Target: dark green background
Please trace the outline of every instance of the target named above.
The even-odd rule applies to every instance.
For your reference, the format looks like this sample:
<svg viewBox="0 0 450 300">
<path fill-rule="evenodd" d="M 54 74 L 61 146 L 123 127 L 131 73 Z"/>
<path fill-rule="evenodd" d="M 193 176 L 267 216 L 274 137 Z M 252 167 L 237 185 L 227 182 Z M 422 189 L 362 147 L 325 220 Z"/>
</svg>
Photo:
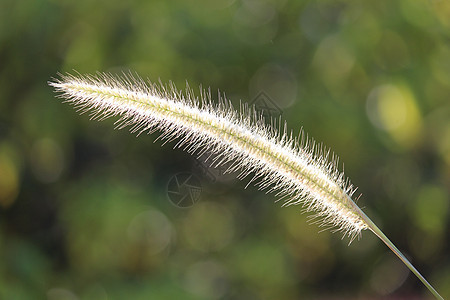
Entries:
<svg viewBox="0 0 450 300">
<path fill-rule="evenodd" d="M 46 82 L 59 72 L 94 73 L 99 70 L 118 74 L 131 70 L 150 80 L 172 81 L 181 89 L 187 80 L 197 93 L 199 85 L 224 92 L 234 104 L 253 101 L 263 91 L 281 110 L 290 127 L 297 133 L 301 127 L 317 140 L 331 147 L 345 164 L 345 171 L 363 195 L 358 203 L 445 297 L 450 297 L 449 222 L 450 145 L 450 4 L 447 0 L 383 1 L 259 1 L 255 0 L 151 1 L 116 0 L 90 1 L 1 0 L 0 11 L 0 299 L 388 299 L 428 299 L 431 295 L 385 246 L 369 232 L 364 232 L 361 240 L 348 245 L 348 240 L 309 224 L 300 207 L 282 208 L 274 196 L 245 186 L 249 179 L 240 181 L 218 176 L 215 184 L 199 171 L 191 155 L 155 140 L 158 134 L 135 136 L 124 130 L 115 132 L 113 121 L 91 122 L 88 115 L 79 116 L 70 106 L 60 102 Z M 167 198 L 168 181 L 178 172 L 193 172 L 201 181 L 201 199 L 189 209 L 177 208 Z"/>
</svg>

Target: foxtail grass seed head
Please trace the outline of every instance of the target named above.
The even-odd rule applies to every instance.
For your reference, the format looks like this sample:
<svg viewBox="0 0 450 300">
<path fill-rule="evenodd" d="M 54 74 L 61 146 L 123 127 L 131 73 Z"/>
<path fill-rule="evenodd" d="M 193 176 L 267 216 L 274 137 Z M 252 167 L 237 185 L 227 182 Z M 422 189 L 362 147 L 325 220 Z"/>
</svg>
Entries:
<svg viewBox="0 0 450 300">
<path fill-rule="evenodd" d="M 146 83 L 142 79 L 129 75 L 121 78 L 117 78 L 107 74 L 99 74 L 95 76 L 81 76 L 63 75 L 60 80 L 49 83 L 59 92 L 61 97 L 72 103 L 82 112 L 92 111 L 92 119 L 104 119 L 114 116 L 121 116 L 116 123 L 118 128 L 131 127 L 131 131 L 136 133 L 162 131 L 161 138 L 167 141 L 178 140 L 176 147 L 182 147 L 188 152 L 199 155 L 207 151 L 214 155 L 212 162 L 214 166 L 230 163 L 229 171 L 239 171 L 238 177 L 243 178 L 252 174 L 261 189 L 275 190 L 286 206 L 300 204 L 310 212 L 315 212 L 313 220 L 319 220 L 321 227 L 333 227 L 353 239 L 368 226 L 359 214 L 359 210 L 351 198 L 355 190 L 347 178 L 337 168 L 337 157 L 331 154 L 302 133 L 294 138 L 292 132 L 288 132 L 286 124 L 277 131 L 264 124 L 261 116 L 252 108 L 242 105 L 237 113 L 230 103 L 222 97 L 218 104 L 213 104 L 210 94 L 202 90 L 200 100 L 194 96 L 191 89 L 187 89 L 186 93 L 181 93 L 171 84 L 167 85 Z"/>
<path fill-rule="evenodd" d="M 274 192 L 285 205 L 302 205 L 306 211 L 313 213 L 311 219 L 325 229 L 333 228 L 334 231 L 340 231 L 352 241 L 361 234 L 362 230 L 369 229 L 377 235 L 419 278 L 435 296 L 441 297 L 355 203 L 352 199 L 356 189 L 342 172 L 338 170 L 338 158 L 328 150 L 305 135 L 301 130 L 297 137 L 278 121 L 277 129 L 265 124 L 263 118 L 254 108 L 241 104 L 239 111 L 235 110 L 229 101 L 219 94 L 218 103 L 213 103 L 210 92 L 202 90 L 197 98 L 189 87 L 182 94 L 171 82 L 167 85 L 146 82 L 137 76 L 125 75 L 119 78 L 106 73 L 99 73 L 95 75 L 63 75 L 49 83 L 59 93 L 59 97 L 74 105 L 80 112 L 91 112 L 92 119 L 103 120 L 117 115 L 116 128 L 130 127 L 132 132 L 139 134 L 160 131 L 160 138 L 166 142 L 177 140 L 175 147 L 179 147 L 194 155 L 200 156 L 207 152 L 212 154 L 212 166 L 228 165 L 228 172 L 238 171 L 241 179 L 252 175 L 250 182 L 256 181 L 259 188 Z"/>
</svg>

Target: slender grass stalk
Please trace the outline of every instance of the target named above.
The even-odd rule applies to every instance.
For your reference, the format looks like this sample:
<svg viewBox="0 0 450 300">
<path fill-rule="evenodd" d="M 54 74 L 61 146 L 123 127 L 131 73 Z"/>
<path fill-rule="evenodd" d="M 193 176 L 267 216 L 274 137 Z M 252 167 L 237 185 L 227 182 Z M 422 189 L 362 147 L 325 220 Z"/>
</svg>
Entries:
<svg viewBox="0 0 450 300">
<path fill-rule="evenodd" d="M 394 244 L 390 240 L 376 225 L 364 212 L 360 211 L 361 216 L 365 221 L 368 227 L 379 239 L 383 241 L 394 254 L 409 268 L 437 299 L 444 299 L 440 295 L 428 281 L 424 277 L 412 264 Z"/>
<path fill-rule="evenodd" d="M 326 229 L 333 228 L 333 231 L 340 231 L 352 241 L 361 235 L 362 230 L 369 229 L 387 245 L 423 283 L 437 299 L 443 299 L 407 259 L 351 199 L 356 189 L 342 172 L 338 170 L 338 158 L 328 150 L 307 137 L 301 132 L 296 138 L 286 125 L 278 126 L 278 130 L 264 124 L 262 117 L 252 108 L 241 105 L 240 112 L 236 112 L 228 101 L 219 95 L 219 104 L 213 104 L 210 93 L 201 91 L 200 99 L 196 98 L 188 87 L 185 94 L 180 92 L 171 84 L 167 86 L 152 84 L 130 75 L 125 75 L 121 78 L 99 73 L 95 76 L 87 75 L 63 75 L 49 83 L 58 92 L 60 97 L 73 104 L 82 112 L 92 111 L 92 119 L 104 119 L 114 116 L 120 117 L 116 123 L 118 128 L 131 126 L 131 131 L 139 134 L 145 132 L 151 133 L 157 130 L 162 132 L 160 137 L 166 141 L 179 140 L 174 147 L 181 147 L 190 153 L 200 155 L 208 151 L 213 155 L 212 164 L 216 166 L 231 162 L 228 172 L 238 171 L 241 179 L 252 174 L 251 182 L 258 178 L 259 188 L 275 191 L 286 206 L 301 204 L 308 212 L 314 212 L 313 220 Z"/>
</svg>

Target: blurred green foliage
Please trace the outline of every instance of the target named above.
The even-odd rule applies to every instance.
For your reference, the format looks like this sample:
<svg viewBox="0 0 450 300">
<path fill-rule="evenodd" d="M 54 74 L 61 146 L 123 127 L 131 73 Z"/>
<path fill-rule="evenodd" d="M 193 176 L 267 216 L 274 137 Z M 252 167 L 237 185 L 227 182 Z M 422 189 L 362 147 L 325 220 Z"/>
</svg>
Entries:
<svg viewBox="0 0 450 300">
<path fill-rule="evenodd" d="M 153 142 L 158 134 L 136 137 L 124 131 L 113 131 L 113 121 L 93 123 L 56 99 L 47 82 L 59 72 L 94 73 L 99 70 L 117 74 L 131 70 L 154 81 L 172 81 L 181 89 L 187 79 L 191 87 L 206 86 L 224 91 L 233 103 L 252 102 L 263 91 L 297 133 L 302 126 L 310 135 L 332 147 L 345 163 L 345 171 L 364 195 L 358 202 L 446 298 L 450 296 L 450 252 L 449 207 L 450 171 L 450 2 L 441 0 L 362 1 L 188 0 L 180 1 L 106 0 L 1 0 L 0 5 L 0 253 L 0 299 L 374 299 L 386 297 L 429 298 L 428 292 L 370 232 L 349 246 L 337 233 L 321 232 L 317 225 L 310 225 L 299 207 L 280 208 L 273 195 L 268 195 L 231 178 L 215 176 L 215 183 L 196 168 L 197 161 L 184 152 Z M 187 210 L 170 204 L 166 185 L 177 172 L 192 172 L 201 179 L 200 200 Z"/>
</svg>

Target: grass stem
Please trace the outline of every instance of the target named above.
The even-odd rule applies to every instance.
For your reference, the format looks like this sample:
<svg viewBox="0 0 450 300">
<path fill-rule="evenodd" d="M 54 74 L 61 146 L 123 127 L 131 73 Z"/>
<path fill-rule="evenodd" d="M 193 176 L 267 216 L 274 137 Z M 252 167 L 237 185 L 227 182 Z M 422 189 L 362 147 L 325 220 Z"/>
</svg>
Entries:
<svg viewBox="0 0 450 300">
<path fill-rule="evenodd" d="M 360 211 L 360 216 L 364 219 L 366 224 L 367 224 L 369 229 L 381 240 L 385 243 L 390 250 L 409 268 L 417 277 L 428 289 L 434 296 L 437 300 L 444 300 L 443 298 L 436 290 L 424 277 L 412 264 L 394 244 L 390 240 L 363 211 L 358 208 Z"/>
</svg>

